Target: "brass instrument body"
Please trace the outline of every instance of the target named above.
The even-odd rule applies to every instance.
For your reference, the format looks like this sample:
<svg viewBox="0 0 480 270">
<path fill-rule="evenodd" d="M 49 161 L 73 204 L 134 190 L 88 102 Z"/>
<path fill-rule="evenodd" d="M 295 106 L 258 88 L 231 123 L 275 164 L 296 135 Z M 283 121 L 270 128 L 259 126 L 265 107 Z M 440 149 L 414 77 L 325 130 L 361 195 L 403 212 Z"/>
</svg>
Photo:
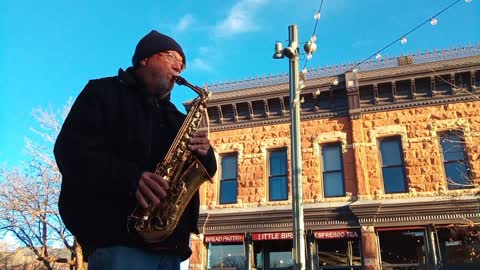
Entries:
<svg viewBox="0 0 480 270">
<path fill-rule="evenodd" d="M 190 201 L 195 193 L 204 182 L 208 181 L 212 181 L 206 170 L 196 156 L 194 156 L 188 148 L 188 141 L 192 134 L 198 130 L 209 94 L 206 90 L 189 84 L 186 80 L 181 77 L 176 77 L 176 83 L 180 85 L 184 85 L 195 91 L 199 96 L 194 100 L 185 120 L 162 162 L 157 165 L 155 173 L 161 176 L 164 176 L 170 187 L 165 198 L 161 200 L 159 207 L 149 207 L 145 209 L 138 204 L 132 214 L 128 217 L 127 226 L 129 230 L 134 230 L 148 243 L 154 243 L 162 241 L 172 234 Z"/>
</svg>

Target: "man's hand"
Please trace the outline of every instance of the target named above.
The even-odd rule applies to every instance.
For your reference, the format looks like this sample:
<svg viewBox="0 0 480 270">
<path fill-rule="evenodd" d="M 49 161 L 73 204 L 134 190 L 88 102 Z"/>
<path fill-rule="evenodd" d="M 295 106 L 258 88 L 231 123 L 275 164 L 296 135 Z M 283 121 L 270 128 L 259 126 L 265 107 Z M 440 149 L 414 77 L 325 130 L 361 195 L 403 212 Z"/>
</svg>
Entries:
<svg viewBox="0 0 480 270">
<path fill-rule="evenodd" d="M 208 137 L 208 133 L 205 131 L 196 131 L 189 140 L 189 144 L 188 145 L 190 150 L 197 153 L 202 156 L 206 156 L 208 151 L 211 146 Z"/>
<path fill-rule="evenodd" d="M 149 205 L 155 207 L 159 205 L 161 200 L 166 197 L 169 186 L 168 182 L 161 176 L 150 172 L 144 172 L 140 177 L 138 186 L 136 191 L 135 196 L 139 204 L 144 208 L 148 208 Z"/>
</svg>

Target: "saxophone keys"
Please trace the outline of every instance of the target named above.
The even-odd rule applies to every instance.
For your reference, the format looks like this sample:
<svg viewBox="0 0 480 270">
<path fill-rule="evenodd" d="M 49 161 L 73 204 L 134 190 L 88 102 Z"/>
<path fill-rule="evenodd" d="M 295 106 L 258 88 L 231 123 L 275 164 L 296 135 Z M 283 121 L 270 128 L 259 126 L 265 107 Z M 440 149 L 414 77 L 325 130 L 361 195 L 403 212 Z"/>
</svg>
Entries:
<svg viewBox="0 0 480 270">
<path fill-rule="evenodd" d="M 180 146 L 182 150 L 186 149 L 187 146 L 185 142 L 183 140 L 180 144 Z"/>
</svg>

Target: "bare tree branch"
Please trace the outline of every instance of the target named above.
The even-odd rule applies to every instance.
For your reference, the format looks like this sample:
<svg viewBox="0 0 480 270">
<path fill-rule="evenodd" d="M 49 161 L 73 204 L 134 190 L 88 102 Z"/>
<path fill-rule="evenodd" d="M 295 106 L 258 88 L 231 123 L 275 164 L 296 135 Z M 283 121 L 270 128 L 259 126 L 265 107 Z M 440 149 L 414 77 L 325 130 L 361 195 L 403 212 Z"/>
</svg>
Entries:
<svg viewBox="0 0 480 270">
<path fill-rule="evenodd" d="M 53 146 L 64 119 L 72 103 L 71 98 L 62 110 L 56 113 L 51 107 L 47 110 L 40 108 L 35 109 L 32 114 L 38 124 L 38 128 L 32 128 L 34 138 L 25 138 L 25 148 L 31 159 L 21 168 L 0 168 L 0 233 L 4 234 L 9 232 L 21 243 L 35 254 L 38 260 L 48 269 L 53 269 L 54 263 L 66 263 L 79 270 L 84 266 L 82 253 L 78 243 L 65 227 L 58 212 L 58 200 L 61 182 L 61 176 L 53 156 Z M 50 253 L 54 246 L 62 245 L 72 253 L 71 258 L 61 258 Z"/>
</svg>

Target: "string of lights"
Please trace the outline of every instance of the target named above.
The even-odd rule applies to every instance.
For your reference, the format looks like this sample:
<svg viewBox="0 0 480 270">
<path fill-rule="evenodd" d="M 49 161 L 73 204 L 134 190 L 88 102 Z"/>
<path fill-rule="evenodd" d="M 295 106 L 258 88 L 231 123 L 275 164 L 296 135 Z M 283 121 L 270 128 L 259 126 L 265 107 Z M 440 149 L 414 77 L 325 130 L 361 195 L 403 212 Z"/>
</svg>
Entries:
<svg viewBox="0 0 480 270">
<path fill-rule="evenodd" d="M 406 44 L 408 40 L 407 36 L 415 31 L 424 25 L 429 23 L 433 26 L 437 25 L 438 24 L 438 20 L 437 18 L 443 13 L 454 6 L 455 5 L 462 0 L 456 0 L 443 9 L 427 19 L 423 21 L 412 29 L 405 33 L 382 48 L 373 54 L 364 59 L 360 62 L 355 65 L 352 69 L 354 70 L 356 69 L 362 64 L 374 57 L 378 60 L 380 60 L 382 56 L 381 53 L 382 52 L 393 45 L 399 41 L 400 41 L 401 44 Z M 470 3 L 473 0 L 464 0 L 466 3 Z"/>
<path fill-rule="evenodd" d="M 321 0 L 320 5 L 318 10 L 314 15 L 315 23 L 312 35 L 309 41 L 315 48 L 313 51 L 316 49 L 316 32 L 318 24 L 319 21 L 321 16 L 321 12 L 323 5 L 324 0 Z M 306 67 L 308 60 L 312 58 L 312 53 L 308 53 L 306 58 L 305 61 L 304 65 L 302 69 L 302 73 L 306 73 Z"/>
<path fill-rule="evenodd" d="M 462 0 L 454 0 L 454 1 L 444 8 L 419 24 L 413 28 L 380 49 L 371 55 L 361 61 L 354 66 L 351 70 L 357 70 L 359 66 L 374 57 L 379 61 L 382 57 L 381 53 L 385 50 L 393 45 L 398 42 L 405 45 L 408 41 L 407 36 L 426 24 L 430 23 L 433 27 L 438 24 L 438 18 L 441 14 L 445 12 L 457 4 L 462 1 Z M 321 12 L 324 0 L 321 0 L 320 5 L 318 11 L 314 15 L 315 23 L 313 33 L 309 41 L 305 42 L 305 46 L 309 46 L 309 51 L 312 53 L 307 53 L 304 65 L 301 72 L 304 76 L 307 72 L 306 68 L 308 60 L 312 59 L 312 54 L 316 49 L 316 33 L 318 22 L 321 16 Z M 472 0 L 463 0 L 466 4 L 472 2 Z"/>
</svg>

